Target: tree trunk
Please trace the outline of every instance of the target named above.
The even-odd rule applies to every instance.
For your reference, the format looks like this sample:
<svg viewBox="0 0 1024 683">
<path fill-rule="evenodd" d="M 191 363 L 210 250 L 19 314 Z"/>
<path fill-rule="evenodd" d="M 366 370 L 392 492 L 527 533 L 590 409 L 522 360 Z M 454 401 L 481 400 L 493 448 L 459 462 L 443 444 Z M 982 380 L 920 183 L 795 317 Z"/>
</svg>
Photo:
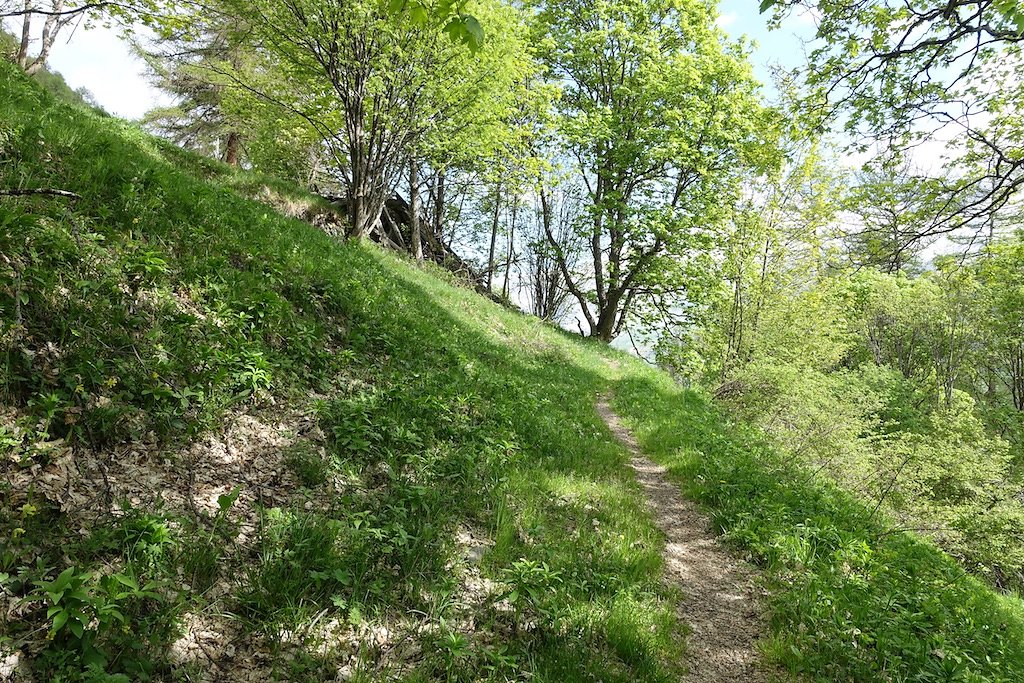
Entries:
<svg viewBox="0 0 1024 683">
<path fill-rule="evenodd" d="M 613 340 L 614 315 L 609 315 L 611 309 L 605 309 L 599 316 L 595 326 L 591 331 L 590 336 L 599 340 L 606 344 L 610 344 Z"/>
<path fill-rule="evenodd" d="M 32 9 L 31 0 L 25 0 L 24 5 L 25 14 L 22 18 L 22 31 L 20 43 L 18 51 L 16 55 L 16 63 L 22 70 L 26 70 L 29 65 L 28 53 L 30 45 L 31 23 L 32 15 L 30 11 Z"/>
<path fill-rule="evenodd" d="M 496 184 L 495 191 L 494 208 L 487 271 L 487 290 L 489 293 L 493 291 L 493 278 L 495 267 L 495 257 L 496 243 L 499 223 L 500 203 L 501 194 L 500 193 L 501 187 L 500 182 Z"/>
<path fill-rule="evenodd" d="M 598 313 L 598 318 L 591 331 L 591 337 L 596 338 L 605 343 L 611 343 L 614 339 L 616 331 L 616 325 L 619 315 L 619 305 L 623 292 L 620 290 L 611 290 L 606 293 L 605 304 Z"/>
<path fill-rule="evenodd" d="M 722 369 L 722 379 L 727 378 L 732 370 L 733 361 L 738 357 L 742 334 L 741 324 L 743 304 L 741 274 L 739 267 L 733 285 L 733 292 L 732 305 L 728 312 L 728 322 L 727 341 Z"/>
<path fill-rule="evenodd" d="M 356 187 L 351 187 L 348 191 L 348 196 L 347 207 L 349 212 L 350 230 L 350 237 L 358 239 L 368 234 L 368 227 L 365 192 L 362 188 Z"/>
<path fill-rule="evenodd" d="M 517 205 L 513 203 L 508 243 L 508 247 L 506 257 L 503 290 L 503 298 L 507 300 L 509 297 L 509 286 L 511 266 L 514 256 L 514 238 L 517 216 Z"/>
<path fill-rule="evenodd" d="M 1024 344 L 1018 343 L 1011 347 L 1009 355 L 1010 361 L 1010 379 L 1009 384 L 1014 405 L 1018 411 L 1024 411 Z"/>
<path fill-rule="evenodd" d="M 943 391 L 946 407 L 949 408 L 952 403 L 952 394 L 957 374 L 956 349 L 958 343 L 957 336 L 957 319 L 954 318 L 950 332 L 949 349 L 946 361 L 946 371 L 944 381 Z"/>
<path fill-rule="evenodd" d="M 557 280 L 556 271 L 552 272 L 549 268 L 543 252 L 539 247 L 534 256 L 537 262 L 534 267 L 532 286 L 534 294 L 533 313 L 545 320 L 550 320 L 554 317 L 553 304 L 556 294 L 555 288 Z M 541 185 L 538 192 L 540 201 L 540 217 L 545 235 L 552 233 L 552 212 L 545 188 Z"/>
<path fill-rule="evenodd" d="M 310 170 L 306 180 L 306 189 L 315 191 L 315 182 L 317 174 L 319 170 L 320 156 L 315 145 L 311 145 L 308 152 L 308 156 L 310 163 Z"/>
<path fill-rule="evenodd" d="M 225 151 L 223 161 L 232 166 L 238 166 L 239 159 L 240 139 L 240 135 L 236 131 L 232 131 L 228 134 L 225 146 Z"/>
<path fill-rule="evenodd" d="M 26 53 L 24 60 L 24 70 L 27 75 L 34 75 L 44 67 L 57 36 L 61 29 L 70 21 L 70 17 L 64 17 L 61 13 L 64 8 L 64 0 L 55 0 L 52 4 L 52 13 L 45 20 L 41 37 L 39 54 L 34 58 L 29 60 Z M 22 46 L 27 50 L 25 31 L 28 27 L 27 17 L 26 22 L 23 26 Z M 30 6 L 30 1 L 26 0 L 26 10 Z"/>
<path fill-rule="evenodd" d="M 571 268 L 575 265 L 566 254 L 563 244 L 559 243 L 559 238 L 553 233 L 553 226 L 550 221 L 545 221 L 541 224 L 544 229 L 546 243 L 552 250 L 552 257 L 561 275 L 562 284 L 579 305 L 580 311 L 591 329 L 592 335 L 596 325 L 587 294 L 578 286 L 573 277 Z M 542 187 L 540 194 L 542 204 L 546 204 L 550 199 Z M 553 212 L 545 208 L 544 215 L 551 217 Z M 584 335 L 581 323 L 577 322 L 582 337 Z"/>
<path fill-rule="evenodd" d="M 438 171 L 436 176 L 434 198 L 433 215 L 433 234 L 439 238 L 441 237 L 444 224 L 445 192 L 445 171 Z"/>
<path fill-rule="evenodd" d="M 386 191 L 385 184 L 390 181 L 385 172 L 390 168 L 399 171 L 405 167 L 393 159 L 381 159 L 379 151 L 383 123 L 375 118 L 366 121 L 366 108 L 373 105 L 373 99 L 366 95 L 370 74 L 364 70 L 353 77 L 351 86 L 357 94 L 349 99 L 346 109 L 345 143 L 349 168 L 347 193 L 349 213 L 350 231 L 348 237 L 359 240 L 367 237 L 379 219 L 390 192 Z M 339 85 L 335 82 L 335 89 L 339 91 Z M 347 92 L 342 87 L 340 93 Z"/>
<path fill-rule="evenodd" d="M 412 252 L 414 257 L 417 262 L 423 262 L 423 253 L 420 229 L 417 163 L 414 159 L 410 161 L 409 179 L 410 187 L 410 224 L 412 248 Z"/>
<path fill-rule="evenodd" d="M 350 232 L 348 236 L 355 239 L 359 239 L 367 237 L 380 216 L 383 209 L 383 201 L 375 200 L 379 190 L 375 193 L 367 170 L 354 163 L 351 172 L 351 183 L 347 189 L 347 206 L 349 213 Z"/>
<path fill-rule="evenodd" d="M 381 214 L 381 222 L 391 242 L 397 245 L 401 251 L 410 251 L 406 245 L 398 222 L 389 210 L 386 205 Z"/>
</svg>

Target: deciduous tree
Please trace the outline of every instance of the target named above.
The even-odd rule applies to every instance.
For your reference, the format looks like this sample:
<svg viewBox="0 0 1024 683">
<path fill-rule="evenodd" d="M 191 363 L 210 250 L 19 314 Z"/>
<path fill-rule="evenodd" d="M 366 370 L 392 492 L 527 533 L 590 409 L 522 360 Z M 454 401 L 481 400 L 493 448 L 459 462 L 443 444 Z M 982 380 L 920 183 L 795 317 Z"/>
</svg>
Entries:
<svg viewBox="0 0 1024 683">
<path fill-rule="evenodd" d="M 431 128 L 482 97 L 500 90 L 511 71 L 498 61 L 509 53 L 500 48 L 503 38 L 515 39 L 516 14 L 495 4 L 481 5 L 479 14 L 494 25 L 493 38 L 475 53 L 449 40 L 440 26 L 414 11 L 395 14 L 394 8 L 377 0 L 354 2 L 299 0 L 263 0 L 238 4 L 237 11 L 254 15 L 253 25 L 278 77 L 277 83 L 262 83 L 259 94 L 302 116 L 321 134 L 335 169 L 345 183 L 351 236 L 364 236 L 377 226 L 386 200 L 409 171 L 410 156 Z"/>
<path fill-rule="evenodd" d="M 539 54 L 550 79 L 562 87 L 557 124 L 576 178 L 586 190 L 585 214 L 578 227 L 585 232 L 592 287 L 578 286 L 565 258 L 556 250 L 567 286 L 579 303 L 593 336 L 607 342 L 615 338 L 639 305 L 652 298 L 683 294 L 694 281 L 695 260 L 710 253 L 716 230 L 728 211 L 741 169 L 770 164 L 773 158 L 765 139 L 771 137 L 772 117 L 759 103 L 758 90 L 741 45 L 728 45 L 715 27 L 713 7 L 699 0 L 571 0 L 539 4 L 537 16 Z"/>
<path fill-rule="evenodd" d="M 1013 0 L 763 0 L 762 11 L 774 6 L 776 23 L 795 10 L 812 13 L 817 22 L 817 39 L 806 72 L 809 89 L 807 105 L 816 120 L 841 120 L 847 131 L 860 139 L 881 140 L 890 148 L 910 155 L 924 141 L 954 140 L 943 168 L 932 175 L 934 204 L 927 221 L 900 239 L 904 245 L 939 235 L 983 230 L 988 216 L 1008 204 L 1024 183 L 1024 62 L 1020 48 L 1024 45 L 1024 8 Z"/>
</svg>

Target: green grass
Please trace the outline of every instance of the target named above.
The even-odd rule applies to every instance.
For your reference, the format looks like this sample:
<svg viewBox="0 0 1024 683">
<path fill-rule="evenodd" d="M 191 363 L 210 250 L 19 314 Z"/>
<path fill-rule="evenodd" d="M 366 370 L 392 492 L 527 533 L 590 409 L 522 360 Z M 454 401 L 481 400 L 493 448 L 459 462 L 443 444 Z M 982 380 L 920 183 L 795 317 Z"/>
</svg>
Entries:
<svg viewBox="0 0 1024 683">
<path fill-rule="evenodd" d="M 614 387 L 617 408 L 633 421 L 650 453 L 666 462 L 733 540 L 767 568 L 773 587 L 769 654 L 789 670 L 823 680 L 1019 680 L 1023 670 L 1020 607 L 968 578 L 932 546 L 904 535 L 882 536 L 853 499 L 810 479 L 750 435 L 724 424 L 711 408 L 636 361 L 483 300 L 435 268 L 419 268 L 369 245 L 341 243 L 252 199 L 269 186 L 295 216 L 328 209 L 295 189 L 181 151 L 118 121 L 58 103 L 7 65 L 0 65 L 0 187 L 54 187 L 79 193 L 81 200 L 38 197 L 0 200 L 0 435 L 3 481 L 57 466 L 66 448 L 109 464 L 130 444 L 174 460 L 179 449 L 245 412 L 269 422 L 303 414 L 311 423 L 275 456 L 294 483 L 288 503 L 257 505 L 251 528 L 243 527 L 239 502 L 221 495 L 219 513 L 114 501 L 126 512 L 101 514 L 85 529 L 36 489 L 0 484 L 0 583 L 10 610 L 0 608 L 0 651 L 19 650 L 39 680 L 182 679 L 198 665 L 176 661 L 171 647 L 188 621 L 205 616 L 228 620 L 249 646 L 265 650 L 272 673 L 282 680 L 333 680 L 339 667 L 350 666 L 353 680 L 671 681 L 681 675 L 685 627 L 676 621 L 674 593 L 660 583 L 662 542 L 627 466 L 627 455 L 594 413 L 595 396 Z M 486 541 L 480 560 L 467 561 L 455 538 L 465 529 Z M 61 610 L 83 614 L 82 630 L 54 622 Z M 70 568 L 74 590 L 46 592 Z M 382 645 L 369 637 L 384 626 L 401 641 Z M 473 577 L 488 588 L 474 594 L 466 588 Z M 362 642 L 355 651 L 338 648 L 353 638 Z"/>
</svg>

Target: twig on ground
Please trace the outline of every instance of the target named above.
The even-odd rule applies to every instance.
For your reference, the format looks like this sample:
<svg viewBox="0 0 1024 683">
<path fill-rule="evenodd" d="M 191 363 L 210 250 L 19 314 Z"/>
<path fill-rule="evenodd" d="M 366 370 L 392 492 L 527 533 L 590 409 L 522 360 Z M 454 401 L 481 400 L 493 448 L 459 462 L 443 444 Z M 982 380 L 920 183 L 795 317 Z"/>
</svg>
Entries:
<svg viewBox="0 0 1024 683">
<path fill-rule="evenodd" d="M 30 188 L 28 189 L 12 189 L 0 190 L 0 197 L 5 196 L 24 196 L 43 195 L 64 197 L 76 200 L 81 198 L 79 194 L 65 190 L 49 188 Z"/>
</svg>

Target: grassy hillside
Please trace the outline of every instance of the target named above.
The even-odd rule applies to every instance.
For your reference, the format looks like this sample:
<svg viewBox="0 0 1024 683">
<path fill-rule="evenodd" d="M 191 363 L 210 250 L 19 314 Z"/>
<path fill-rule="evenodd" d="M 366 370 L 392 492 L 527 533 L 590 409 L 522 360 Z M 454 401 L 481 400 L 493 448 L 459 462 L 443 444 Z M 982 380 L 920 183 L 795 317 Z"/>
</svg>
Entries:
<svg viewBox="0 0 1024 683">
<path fill-rule="evenodd" d="M 285 187 L 179 151 L 126 124 L 61 104 L 6 65 L 0 65 L 0 188 L 57 188 L 81 197 L 0 197 L 0 473 L 0 662 L 43 680 L 333 680 L 341 673 L 355 680 L 670 681 L 680 677 L 685 630 L 676 619 L 672 590 L 660 584 L 660 541 L 619 446 L 593 411 L 595 394 L 610 390 L 653 454 L 669 464 L 732 539 L 767 569 L 773 592 L 771 658 L 819 680 L 1022 680 L 1024 631 L 1018 604 L 993 595 L 933 547 L 901 534 L 884 536 L 869 511 L 791 466 L 744 431 L 723 423 L 712 408 L 638 362 L 491 304 L 432 269 L 420 269 L 367 245 L 343 244 L 248 197 L 273 196 L 297 215 L 329 210 Z"/>
<path fill-rule="evenodd" d="M 533 677 L 537 680 L 671 680 L 678 664 L 679 631 L 659 575 L 659 539 L 626 470 L 624 450 L 610 442 L 592 407 L 610 353 L 485 302 L 436 273 L 417 270 L 369 246 L 341 245 L 320 231 L 240 196 L 262 183 L 159 143 L 130 126 L 61 106 L 5 66 L 0 73 L 0 187 L 59 187 L 82 197 L 4 198 L 0 204 L 0 305 L 3 311 L 4 503 L 0 518 L 6 651 L 17 648 L 41 676 L 74 679 L 85 664 L 110 672 L 166 678 L 209 667 L 208 654 L 226 671 L 251 667 L 292 680 L 333 680 L 339 667 L 366 678 L 397 674 L 412 680 Z M 189 629 L 219 633 L 216 643 L 195 643 Z"/>
</svg>

